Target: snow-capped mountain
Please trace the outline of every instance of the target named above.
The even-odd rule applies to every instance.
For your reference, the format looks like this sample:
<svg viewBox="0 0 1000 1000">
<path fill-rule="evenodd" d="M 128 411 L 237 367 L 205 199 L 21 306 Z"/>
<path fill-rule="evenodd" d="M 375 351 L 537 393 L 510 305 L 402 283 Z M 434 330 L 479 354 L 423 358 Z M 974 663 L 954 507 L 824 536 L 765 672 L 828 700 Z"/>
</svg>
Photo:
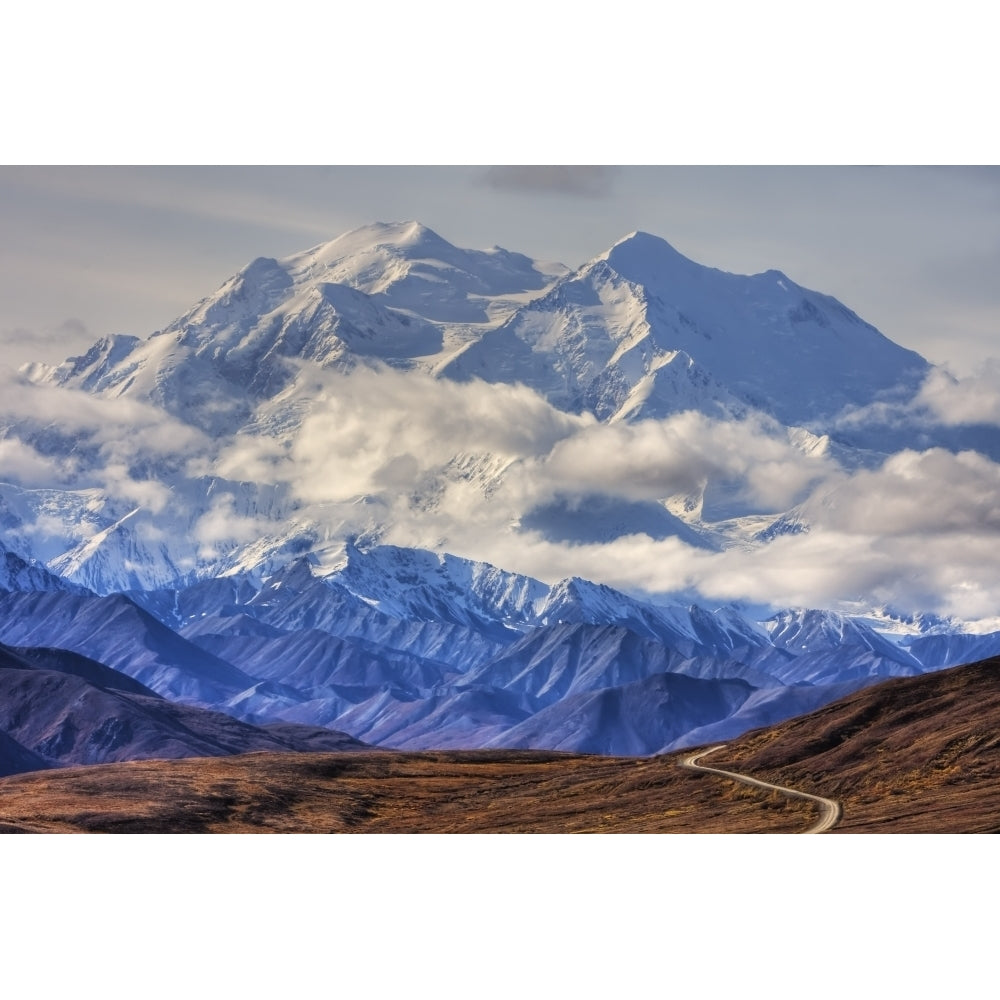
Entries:
<svg viewBox="0 0 1000 1000">
<path fill-rule="evenodd" d="M 919 672 L 995 647 L 995 635 L 971 635 L 960 622 L 898 633 L 875 618 L 893 584 L 885 564 L 913 553 L 895 511 L 923 513 L 913 485 L 965 478 L 987 521 L 997 475 L 984 456 L 1000 450 L 1000 431 L 976 425 L 989 448 L 954 454 L 955 428 L 932 423 L 920 387 L 932 368 L 829 296 L 803 288 L 779 271 L 737 276 L 690 261 L 662 239 L 637 231 L 575 270 L 501 250 L 461 250 L 418 223 L 379 223 L 282 259 L 259 257 L 176 320 L 148 337 L 113 335 L 59 366 L 28 365 L 0 411 L 0 531 L 0 641 L 21 646 L 58 646 L 120 670 L 164 696 L 261 721 L 331 726 L 389 747 L 526 746 L 645 753 L 783 718 L 887 676 Z M 853 543 L 865 591 L 843 584 L 833 601 L 858 612 L 785 610 L 816 577 L 816 559 L 827 559 L 831 578 Z M 967 509 L 955 503 L 941 520 L 958 535 Z M 983 588 L 953 573 L 944 584 L 958 595 Z M 868 523 L 878 514 L 890 543 L 872 544 Z M 906 496 L 903 509 L 880 499 L 890 487 Z M 922 415 L 916 430 L 898 417 L 911 405 Z M 743 615 L 732 600 L 763 609 Z"/>
<path fill-rule="evenodd" d="M 78 592 L 83 589 L 50 572 L 43 566 L 35 562 L 29 562 L 0 545 L 0 591 L 53 591 Z"/>
<path fill-rule="evenodd" d="M 929 365 L 915 354 L 895 345 L 837 301 L 799 286 L 777 271 L 744 278 L 694 263 L 657 237 L 637 232 L 573 271 L 502 250 L 462 251 L 418 223 L 371 225 L 284 259 L 258 258 L 181 317 L 146 339 L 112 336 L 58 367 L 26 366 L 24 376 L 38 391 L 40 412 L 56 390 L 76 390 L 127 422 L 166 420 L 151 452 L 108 441 L 108 432 L 62 430 L 50 421 L 25 417 L 7 429 L 51 461 L 72 467 L 72 490 L 25 491 L 15 484 L 1 488 L 11 540 L 23 558 L 38 558 L 60 574 L 98 592 L 144 589 L 253 569 L 260 579 L 307 551 L 332 570 L 352 537 L 384 538 L 405 521 L 410 542 L 447 550 L 455 535 L 455 507 L 482 506 L 486 531 L 540 536 L 556 544 L 604 544 L 635 533 L 711 550 L 770 538 L 794 497 L 763 501 L 747 488 L 751 460 L 739 458 L 737 441 L 722 463 L 708 457 L 641 496 L 623 496 L 597 475 L 534 493 L 520 485 L 538 466 L 568 474 L 554 459 L 600 427 L 626 422 L 641 436 L 670 416 L 704 415 L 699 432 L 711 437 L 715 423 L 745 428 L 785 462 L 821 471 L 832 464 L 871 461 L 837 444 L 831 421 L 845 407 L 910 396 Z M 418 422 L 433 396 L 442 421 L 455 414 L 455 443 Z M 113 450 L 118 490 L 99 481 Z M 432 435 L 427 451 L 407 436 Z M 317 443 L 323 436 L 333 441 L 326 456 Z M 526 426 L 509 430 L 516 411 Z"/>
<path fill-rule="evenodd" d="M 235 430 L 251 420 L 256 405 L 288 389 L 302 360 L 340 369 L 371 361 L 435 371 L 447 378 L 530 385 L 562 410 L 592 412 L 600 419 L 656 417 L 691 409 L 730 418 L 756 408 L 791 426 L 814 425 L 837 414 L 847 405 L 864 405 L 886 393 L 912 393 L 930 366 L 922 357 L 893 343 L 833 298 L 802 288 L 778 271 L 745 277 L 696 264 L 657 237 L 637 231 L 574 272 L 495 248 L 491 251 L 461 251 L 419 223 L 368 226 L 283 260 L 258 258 L 186 314 L 145 340 L 122 336 L 101 340 L 86 354 L 55 368 L 28 366 L 34 382 L 79 387 L 97 395 L 143 399 L 214 434 Z"/>
<path fill-rule="evenodd" d="M 252 419 L 256 405 L 281 393 L 294 382 L 297 361 L 343 368 L 373 360 L 404 367 L 437 365 L 479 329 L 497 325 L 525 299 L 545 288 L 563 269 L 557 265 L 544 266 L 498 248 L 488 251 L 459 250 L 419 223 L 375 224 L 281 260 L 259 257 L 188 312 L 144 341 L 124 336 L 102 339 L 86 354 L 55 368 L 32 367 L 29 374 L 38 383 L 78 387 L 103 396 L 146 400 L 214 435 L 233 432 Z"/>
<path fill-rule="evenodd" d="M 776 270 L 746 278 L 693 263 L 660 238 L 636 231 L 586 266 L 558 280 L 552 288 L 495 331 L 485 335 L 451 363 L 446 372 L 454 377 L 481 377 L 490 381 L 521 381 L 533 386 L 562 408 L 591 410 L 601 419 L 656 417 L 695 408 L 714 416 L 736 417 L 750 408 L 764 411 L 787 425 L 810 425 L 831 417 L 850 404 L 868 403 L 884 391 L 914 391 L 929 367 L 918 354 L 899 347 L 834 299 L 800 287 Z"/>
</svg>

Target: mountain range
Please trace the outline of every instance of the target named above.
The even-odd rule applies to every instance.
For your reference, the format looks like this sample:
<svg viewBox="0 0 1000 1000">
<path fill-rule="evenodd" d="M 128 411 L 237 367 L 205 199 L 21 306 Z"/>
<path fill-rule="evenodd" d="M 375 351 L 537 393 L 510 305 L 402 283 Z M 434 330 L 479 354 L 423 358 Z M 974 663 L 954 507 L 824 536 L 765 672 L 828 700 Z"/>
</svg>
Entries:
<svg viewBox="0 0 1000 1000">
<path fill-rule="evenodd" d="M 927 384 L 945 376 L 829 296 L 803 288 L 779 271 L 741 277 L 692 262 L 660 238 L 637 231 L 576 270 L 502 250 L 462 251 L 419 223 L 378 224 L 282 259 L 258 258 L 171 324 L 147 337 L 112 335 L 60 366 L 25 365 L 0 409 L 0 635 L 14 672 L 59 649 L 61 680 L 18 674 L 2 748 L 7 770 L 146 756 L 227 753 L 279 743 L 295 749 L 351 739 L 384 748 L 523 748 L 645 755 L 728 737 L 806 712 L 883 678 L 909 676 L 1000 653 L 986 567 L 974 582 L 929 560 L 926 574 L 910 571 L 922 517 L 935 517 L 974 554 L 968 519 L 989 524 L 1000 428 L 951 420 L 928 403 Z M 961 476 L 973 505 L 923 503 Z M 98 686 L 87 720 L 68 713 L 82 683 Z M 169 735 L 152 700 L 197 737 Z M 781 598 L 831 597 L 826 607 Z"/>
</svg>

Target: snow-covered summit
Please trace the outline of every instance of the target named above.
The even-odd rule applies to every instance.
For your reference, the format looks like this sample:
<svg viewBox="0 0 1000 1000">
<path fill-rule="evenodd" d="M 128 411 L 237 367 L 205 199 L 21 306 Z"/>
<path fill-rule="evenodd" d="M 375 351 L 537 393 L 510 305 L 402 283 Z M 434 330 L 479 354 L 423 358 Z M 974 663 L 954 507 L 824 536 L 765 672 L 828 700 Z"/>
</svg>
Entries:
<svg viewBox="0 0 1000 1000">
<path fill-rule="evenodd" d="M 846 646 L 856 646 L 896 661 L 918 667 L 917 661 L 888 638 L 878 633 L 862 620 L 827 610 L 809 609 L 789 609 L 778 614 L 764 623 L 772 643 L 776 646 L 797 654 L 842 648 Z"/>
<path fill-rule="evenodd" d="M 599 417 L 658 417 L 692 407 L 714 416 L 735 416 L 749 405 L 791 425 L 810 425 L 829 420 L 847 406 L 869 402 L 888 390 L 913 393 L 930 366 L 922 357 L 893 343 L 835 299 L 801 287 L 777 270 L 749 276 L 728 273 L 691 261 L 663 239 L 637 231 L 559 281 L 547 293 L 526 306 L 499 330 L 486 334 L 451 364 L 449 375 L 525 382 L 538 388 L 559 407 L 595 412 Z M 678 381 L 675 358 L 688 361 L 688 377 Z"/>
<path fill-rule="evenodd" d="M 112 397 L 127 396 L 150 402 L 214 435 L 232 433 L 250 420 L 256 405 L 281 393 L 294 382 L 299 361 L 341 369 L 372 362 L 398 367 L 432 370 L 482 329 L 492 328 L 546 288 L 565 269 L 558 265 L 538 265 L 525 256 L 494 247 L 483 251 L 458 249 L 420 223 L 377 223 L 282 259 L 258 257 L 168 326 L 143 341 L 130 336 L 101 339 L 90 351 L 55 368 L 28 365 L 22 372 L 36 383 L 65 385 Z"/>
<path fill-rule="evenodd" d="M 0 543 L 0 591 L 62 591 L 72 593 L 82 593 L 85 589 L 77 586 L 62 578 L 51 573 L 43 566 L 34 561 L 27 561 Z"/>
<path fill-rule="evenodd" d="M 375 298 L 382 305 L 445 323 L 487 323 L 498 304 L 492 300 L 541 290 L 567 269 L 560 265 L 540 264 L 523 255 L 495 247 L 485 250 L 459 249 L 419 222 L 397 223 L 377 223 L 357 229 L 284 260 L 283 265 L 296 282 L 321 280 L 349 286 Z"/>
<path fill-rule="evenodd" d="M 347 369 L 362 362 L 421 369 L 451 379 L 527 384 L 561 409 L 632 421 L 695 409 L 713 417 L 734 418 L 756 408 L 791 426 L 821 426 L 847 406 L 864 406 L 886 392 L 912 393 L 929 366 L 918 354 L 897 346 L 834 299 L 801 287 L 777 270 L 750 276 L 731 274 L 693 262 L 660 237 L 636 231 L 573 272 L 498 248 L 477 251 L 458 248 L 418 222 L 374 223 L 285 258 L 258 257 L 209 296 L 151 338 L 112 337 L 56 369 L 25 371 L 34 380 L 78 387 L 98 394 L 146 399 L 213 434 L 232 432 L 251 419 L 255 405 L 284 391 L 295 380 L 297 362 Z"/>
<path fill-rule="evenodd" d="M 695 277 L 704 267 L 683 255 L 665 239 L 643 231 L 635 231 L 620 239 L 606 251 L 596 257 L 592 263 L 604 262 L 617 273 L 638 285 L 654 285 L 668 279 L 680 281 Z"/>
</svg>

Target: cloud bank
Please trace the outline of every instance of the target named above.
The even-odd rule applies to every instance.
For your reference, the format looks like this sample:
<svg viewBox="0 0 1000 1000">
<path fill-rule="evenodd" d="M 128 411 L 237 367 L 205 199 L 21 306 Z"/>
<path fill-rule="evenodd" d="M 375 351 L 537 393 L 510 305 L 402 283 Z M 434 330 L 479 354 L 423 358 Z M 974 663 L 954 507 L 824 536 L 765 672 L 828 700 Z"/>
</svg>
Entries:
<svg viewBox="0 0 1000 1000">
<path fill-rule="evenodd" d="M 0 403 L 0 479 L 27 489 L 101 490 L 117 517 L 139 507 L 165 526 L 166 544 L 178 547 L 178 562 L 215 557 L 305 535 L 331 546 L 355 536 L 452 552 L 551 581 L 573 575 L 648 594 L 699 594 L 705 601 L 846 608 L 884 604 L 905 612 L 930 611 L 971 620 L 995 616 L 1000 603 L 1000 576 L 988 555 L 1000 541 L 1000 464 L 977 451 L 905 448 L 861 469 L 842 466 L 830 449 L 761 417 L 721 423 L 695 411 L 631 424 L 600 424 L 591 415 L 562 413 L 526 387 L 440 381 L 414 372 L 358 370 L 344 375 L 307 367 L 281 404 L 298 413 L 298 423 L 258 418 L 255 431 L 215 441 L 147 404 L 9 381 Z M 613 532 L 603 541 L 557 541 L 524 526 L 532 510 L 559 500 L 569 510 L 601 498 L 602 511 L 619 503 L 663 505 L 694 522 L 702 496 L 713 490 L 734 502 L 733 516 L 702 525 L 710 544 L 698 548 L 678 538 Z M 895 419 L 951 424 L 1000 422 L 1000 368 L 992 366 L 963 381 L 935 372 L 907 408 L 897 405 Z M 50 539 L 59 528 L 48 510 L 35 526 Z M 96 530 L 91 520 L 77 532 Z"/>
</svg>

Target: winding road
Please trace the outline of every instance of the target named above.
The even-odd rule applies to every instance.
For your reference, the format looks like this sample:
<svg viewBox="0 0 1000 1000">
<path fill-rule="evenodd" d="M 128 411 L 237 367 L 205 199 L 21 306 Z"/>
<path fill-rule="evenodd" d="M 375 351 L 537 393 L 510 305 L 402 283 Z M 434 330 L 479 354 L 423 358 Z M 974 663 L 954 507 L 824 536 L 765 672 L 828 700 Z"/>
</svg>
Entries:
<svg viewBox="0 0 1000 1000">
<path fill-rule="evenodd" d="M 813 826 L 803 832 L 809 834 L 819 834 L 831 829 L 841 817 L 841 806 L 837 801 L 786 787 L 777 785 L 738 773 L 698 763 L 701 758 L 724 748 L 725 743 L 706 750 L 699 751 L 684 758 L 678 766 L 686 769 L 713 773 L 753 787 L 776 791 L 788 797 L 810 801 L 818 805 L 820 810 L 820 818 Z"/>
</svg>

